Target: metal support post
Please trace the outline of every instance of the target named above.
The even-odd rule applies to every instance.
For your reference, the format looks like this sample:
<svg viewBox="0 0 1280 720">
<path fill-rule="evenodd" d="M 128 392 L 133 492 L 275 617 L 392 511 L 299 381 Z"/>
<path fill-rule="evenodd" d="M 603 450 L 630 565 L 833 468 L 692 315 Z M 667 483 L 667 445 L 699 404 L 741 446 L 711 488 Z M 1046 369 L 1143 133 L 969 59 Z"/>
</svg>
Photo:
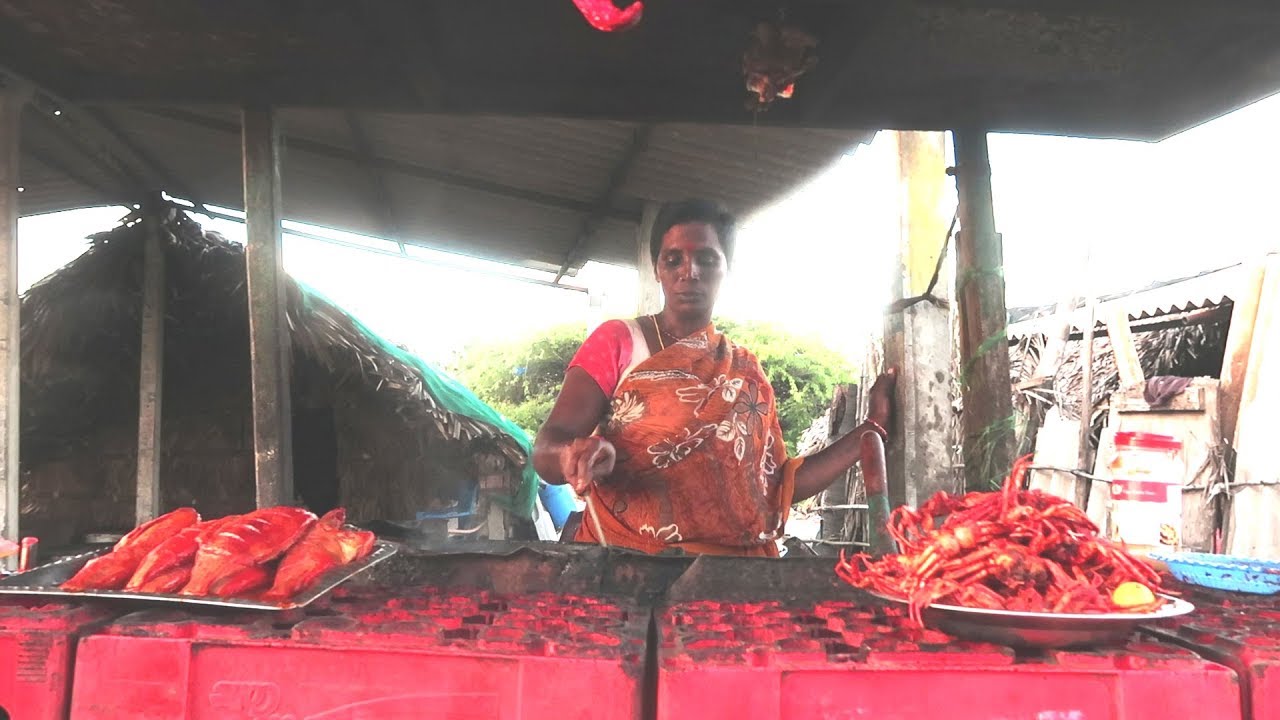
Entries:
<svg viewBox="0 0 1280 720">
<path fill-rule="evenodd" d="M 959 303 L 961 359 L 961 378 L 964 391 L 964 453 L 966 486 L 972 490 L 989 489 L 997 486 L 1010 470 L 1014 448 L 1014 428 L 1008 355 L 1007 320 L 1001 239 L 995 228 L 986 130 L 961 129 L 953 131 L 961 231 L 957 238 L 956 286 Z"/>
<path fill-rule="evenodd" d="M 159 194 L 148 197 L 144 210 L 142 226 L 144 233 L 144 256 L 139 385 L 139 415 L 135 517 L 138 525 L 157 517 L 161 511 L 160 479 L 162 454 L 161 445 L 163 373 L 164 363 L 164 329 L 166 285 L 165 266 L 166 230 L 163 226 L 166 212 Z"/>
<path fill-rule="evenodd" d="M 291 343 L 286 314 L 286 276 L 283 269 L 279 131 L 272 109 L 263 107 L 246 107 L 243 111 L 243 158 L 247 246 L 246 251 L 252 379 L 253 424 L 257 507 L 266 507 L 294 502 L 290 389 Z"/>
<path fill-rule="evenodd" d="M 6 84 L 0 78 L 0 535 L 16 543 L 20 540 L 19 398 L 20 394 L 20 303 L 18 295 L 18 251 L 19 143 L 21 114 L 29 93 L 28 89 Z"/>
</svg>

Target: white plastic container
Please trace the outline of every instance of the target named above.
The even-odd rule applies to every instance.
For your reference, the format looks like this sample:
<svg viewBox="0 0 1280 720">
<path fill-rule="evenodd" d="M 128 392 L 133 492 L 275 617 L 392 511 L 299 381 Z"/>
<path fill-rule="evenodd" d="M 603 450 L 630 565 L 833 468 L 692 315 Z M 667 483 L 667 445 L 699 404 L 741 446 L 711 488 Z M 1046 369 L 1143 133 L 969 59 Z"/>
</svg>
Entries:
<svg viewBox="0 0 1280 720">
<path fill-rule="evenodd" d="M 1116 455 L 1109 468 L 1111 478 L 1109 534 L 1112 540 L 1124 541 L 1132 551 L 1141 553 L 1157 550 L 1179 550 L 1181 546 L 1182 512 L 1182 492 L 1181 441 L 1171 436 L 1140 432 L 1118 432 L 1115 439 Z"/>
</svg>

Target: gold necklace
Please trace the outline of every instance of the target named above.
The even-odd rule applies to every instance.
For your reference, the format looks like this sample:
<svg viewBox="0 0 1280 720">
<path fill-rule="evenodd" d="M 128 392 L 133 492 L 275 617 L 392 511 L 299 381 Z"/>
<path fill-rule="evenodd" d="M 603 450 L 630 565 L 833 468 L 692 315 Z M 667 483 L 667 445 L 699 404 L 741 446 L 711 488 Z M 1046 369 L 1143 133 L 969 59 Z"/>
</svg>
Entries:
<svg viewBox="0 0 1280 720">
<path fill-rule="evenodd" d="M 660 346 L 660 351 L 665 350 L 665 342 L 663 338 L 664 332 L 659 325 L 655 315 L 651 315 L 650 317 L 656 333 Z M 678 342 L 680 338 L 675 338 L 675 336 L 670 336 Z"/>
</svg>

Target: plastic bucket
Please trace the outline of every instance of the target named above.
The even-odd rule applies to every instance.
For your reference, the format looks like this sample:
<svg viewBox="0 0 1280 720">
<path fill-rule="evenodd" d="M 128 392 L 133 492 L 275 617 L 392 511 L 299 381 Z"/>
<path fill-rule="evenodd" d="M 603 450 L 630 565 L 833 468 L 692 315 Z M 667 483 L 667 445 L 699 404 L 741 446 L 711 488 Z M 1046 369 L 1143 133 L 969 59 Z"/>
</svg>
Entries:
<svg viewBox="0 0 1280 720">
<path fill-rule="evenodd" d="M 1182 469 L 1179 459 L 1182 448 L 1181 442 L 1172 436 L 1141 432 L 1117 432 L 1116 437 L 1116 455 L 1110 466 L 1111 485 L 1109 533 L 1112 539 L 1122 541 L 1136 551 L 1178 550 L 1181 545 L 1182 511 Z"/>
<path fill-rule="evenodd" d="M 562 529 L 570 514 L 578 509 L 573 492 L 567 484 L 554 485 L 539 480 L 539 497 L 550 516 L 554 525 L 557 530 Z"/>
</svg>

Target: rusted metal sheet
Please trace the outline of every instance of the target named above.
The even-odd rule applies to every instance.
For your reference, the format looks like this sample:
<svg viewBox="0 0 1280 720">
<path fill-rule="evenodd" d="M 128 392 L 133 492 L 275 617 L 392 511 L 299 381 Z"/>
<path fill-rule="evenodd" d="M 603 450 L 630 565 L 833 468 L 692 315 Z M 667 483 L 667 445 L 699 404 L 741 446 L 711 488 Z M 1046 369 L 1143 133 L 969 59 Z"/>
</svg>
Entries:
<svg viewBox="0 0 1280 720">
<path fill-rule="evenodd" d="M 286 314 L 285 279 L 283 267 L 280 165 L 280 136 L 273 109 L 261 107 L 246 107 L 243 111 L 243 161 L 247 243 L 246 252 L 252 379 L 256 492 L 257 507 L 292 503 L 293 498 L 291 410 L 290 397 L 291 344 Z"/>
</svg>

